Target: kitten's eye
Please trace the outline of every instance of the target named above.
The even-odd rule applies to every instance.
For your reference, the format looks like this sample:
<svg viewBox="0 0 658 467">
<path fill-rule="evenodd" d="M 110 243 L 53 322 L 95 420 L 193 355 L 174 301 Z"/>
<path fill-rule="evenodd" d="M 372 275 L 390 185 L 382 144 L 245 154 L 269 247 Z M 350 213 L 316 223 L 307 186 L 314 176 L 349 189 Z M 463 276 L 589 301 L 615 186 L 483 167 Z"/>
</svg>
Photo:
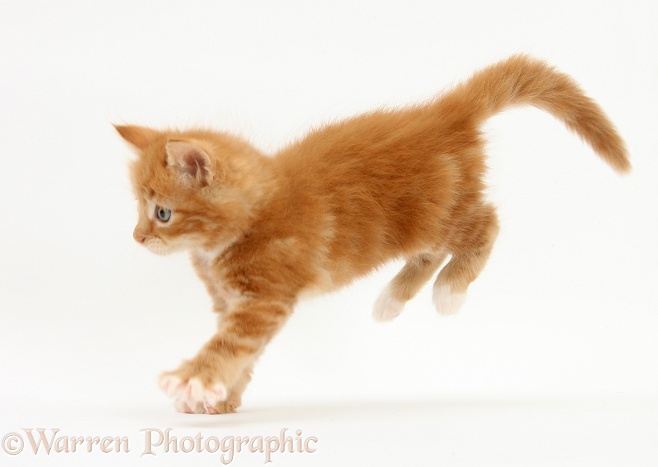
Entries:
<svg viewBox="0 0 658 467">
<path fill-rule="evenodd" d="M 156 213 L 157 217 L 161 222 L 165 223 L 169 221 L 171 217 L 171 210 L 161 207 L 157 206 L 156 209 Z"/>
</svg>

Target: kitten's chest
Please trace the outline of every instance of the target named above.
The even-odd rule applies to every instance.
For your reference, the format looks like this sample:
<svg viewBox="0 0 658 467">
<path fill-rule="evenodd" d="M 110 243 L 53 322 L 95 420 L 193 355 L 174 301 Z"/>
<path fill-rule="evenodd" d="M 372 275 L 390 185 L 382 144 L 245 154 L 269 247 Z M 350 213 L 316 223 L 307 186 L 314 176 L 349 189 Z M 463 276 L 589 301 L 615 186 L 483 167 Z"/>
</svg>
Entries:
<svg viewBox="0 0 658 467">
<path fill-rule="evenodd" d="M 213 307 L 215 312 L 222 312 L 234 306 L 241 297 L 240 293 L 229 286 L 226 282 L 221 268 L 217 263 L 217 257 L 204 251 L 200 251 L 192 253 L 192 262 L 198 275 L 204 283 L 213 302 Z"/>
</svg>

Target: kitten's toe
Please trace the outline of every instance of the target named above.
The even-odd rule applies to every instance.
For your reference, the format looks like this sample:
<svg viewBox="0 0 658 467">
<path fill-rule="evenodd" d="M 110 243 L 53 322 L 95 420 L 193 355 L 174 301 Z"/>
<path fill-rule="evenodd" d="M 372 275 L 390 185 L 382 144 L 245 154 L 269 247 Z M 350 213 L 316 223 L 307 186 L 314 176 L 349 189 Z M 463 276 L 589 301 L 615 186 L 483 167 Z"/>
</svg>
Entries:
<svg viewBox="0 0 658 467">
<path fill-rule="evenodd" d="M 373 310 L 373 318 L 377 321 L 388 321 L 393 319 L 399 315 L 404 307 L 405 303 L 394 298 L 393 298 L 390 286 L 386 286 L 375 302 Z"/>
<path fill-rule="evenodd" d="M 186 413 L 209 414 L 214 414 L 218 413 L 216 406 L 227 399 L 228 392 L 224 384 L 218 383 L 207 385 L 202 383 L 200 379 L 195 377 L 188 380 L 183 389 L 178 395 L 176 404 L 183 408 Z"/>
<path fill-rule="evenodd" d="M 175 407 L 179 412 L 193 414 L 215 414 L 225 412 L 218 408 L 228 399 L 228 392 L 226 386 L 221 383 L 212 383 L 204 384 L 199 377 L 188 378 L 187 382 L 173 372 L 169 373 L 164 373 L 160 378 L 160 386 L 166 394 L 175 399 Z"/>
<path fill-rule="evenodd" d="M 433 302 L 438 312 L 443 315 L 449 315 L 457 313 L 465 301 L 466 297 L 466 292 L 455 292 L 449 284 L 440 284 L 442 285 L 435 286 L 433 290 Z"/>
<path fill-rule="evenodd" d="M 185 401 L 181 400 L 176 400 L 174 404 L 175 407 L 178 412 L 182 413 L 193 414 L 194 412 L 187 404 Z"/>
<path fill-rule="evenodd" d="M 214 409 L 217 410 L 217 413 L 235 413 L 240 405 L 241 401 L 230 398 L 226 401 L 218 404 L 214 406 Z"/>
<path fill-rule="evenodd" d="M 182 390 L 184 386 L 183 381 L 177 376 L 171 373 L 165 373 L 160 376 L 159 383 L 160 387 L 168 396 L 173 397 L 178 395 Z"/>
</svg>

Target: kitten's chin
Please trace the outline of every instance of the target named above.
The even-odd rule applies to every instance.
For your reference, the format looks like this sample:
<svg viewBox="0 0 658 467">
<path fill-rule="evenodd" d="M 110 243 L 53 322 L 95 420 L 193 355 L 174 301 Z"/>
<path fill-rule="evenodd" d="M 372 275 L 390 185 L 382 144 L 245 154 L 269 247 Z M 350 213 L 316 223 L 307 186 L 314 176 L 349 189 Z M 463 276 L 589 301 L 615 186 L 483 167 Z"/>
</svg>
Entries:
<svg viewBox="0 0 658 467">
<path fill-rule="evenodd" d="M 151 252 L 160 256 L 165 256 L 171 252 L 163 241 L 159 239 L 150 239 L 143 244 Z"/>
<path fill-rule="evenodd" d="M 151 252 L 160 256 L 163 256 L 186 251 L 193 249 L 197 246 L 183 239 L 175 239 L 166 242 L 159 238 L 151 238 L 150 241 L 145 242 L 144 246 Z"/>
</svg>

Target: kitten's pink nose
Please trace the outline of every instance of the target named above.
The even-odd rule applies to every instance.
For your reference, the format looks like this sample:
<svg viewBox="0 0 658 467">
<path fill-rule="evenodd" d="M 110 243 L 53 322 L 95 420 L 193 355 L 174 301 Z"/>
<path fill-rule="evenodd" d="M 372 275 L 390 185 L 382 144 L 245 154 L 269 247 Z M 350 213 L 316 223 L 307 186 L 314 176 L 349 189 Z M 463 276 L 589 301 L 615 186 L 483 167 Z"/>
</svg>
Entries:
<svg viewBox="0 0 658 467">
<path fill-rule="evenodd" d="M 135 240 L 139 243 L 143 244 L 145 242 L 146 238 L 146 236 L 140 232 L 136 231 L 138 230 L 136 228 L 133 233 L 133 236 Z"/>
</svg>

